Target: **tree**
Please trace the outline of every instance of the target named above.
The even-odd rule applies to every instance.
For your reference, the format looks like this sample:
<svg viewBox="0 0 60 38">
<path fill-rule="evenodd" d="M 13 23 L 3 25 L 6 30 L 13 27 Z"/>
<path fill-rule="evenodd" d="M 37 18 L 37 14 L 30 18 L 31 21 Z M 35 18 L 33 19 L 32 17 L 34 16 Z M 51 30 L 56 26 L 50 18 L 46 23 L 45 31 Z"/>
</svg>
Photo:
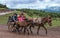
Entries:
<svg viewBox="0 0 60 38">
<path fill-rule="evenodd" d="M 0 8 L 7 8 L 7 6 L 5 5 L 0 4 Z"/>
</svg>

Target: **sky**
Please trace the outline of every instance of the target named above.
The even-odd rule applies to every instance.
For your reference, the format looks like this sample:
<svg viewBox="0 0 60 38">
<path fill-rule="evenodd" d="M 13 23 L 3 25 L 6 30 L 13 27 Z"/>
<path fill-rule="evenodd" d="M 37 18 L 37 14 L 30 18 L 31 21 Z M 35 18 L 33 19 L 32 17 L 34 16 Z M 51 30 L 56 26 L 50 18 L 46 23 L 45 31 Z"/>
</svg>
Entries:
<svg viewBox="0 0 60 38">
<path fill-rule="evenodd" d="M 0 3 L 6 5 L 7 5 L 8 8 L 17 9 L 25 8 L 36 9 L 44 9 L 48 7 L 57 6 L 59 6 L 60 8 L 60 0 L 0 0 Z"/>
</svg>

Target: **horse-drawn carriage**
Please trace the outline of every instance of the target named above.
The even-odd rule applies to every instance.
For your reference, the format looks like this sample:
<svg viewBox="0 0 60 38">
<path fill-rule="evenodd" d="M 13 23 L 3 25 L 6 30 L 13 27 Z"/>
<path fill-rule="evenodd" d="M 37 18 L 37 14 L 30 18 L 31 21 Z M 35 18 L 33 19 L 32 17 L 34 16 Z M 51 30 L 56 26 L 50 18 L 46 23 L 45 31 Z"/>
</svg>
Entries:
<svg viewBox="0 0 60 38">
<path fill-rule="evenodd" d="M 31 27 L 29 26 L 32 25 L 32 21 L 30 19 L 26 19 L 22 22 L 18 21 L 18 20 L 13 22 L 10 20 L 10 16 L 8 19 L 8 24 L 7 22 L 8 26 L 8 30 L 11 31 L 19 31 L 20 28 L 21 30 L 24 29 L 24 34 L 27 29 L 28 35 L 29 33 L 27 27 Z"/>
<path fill-rule="evenodd" d="M 24 33 L 27 31 L 29 35 L 29 29 L 32 34 L 32 32 L 31 27 L 38 26 L 37 34 L 39 34 L 39 30 L 41 26 L 42 27 L 46 30 L 46 34 L 47 34 L 47 30 L 44 25 L 47 23 L 51 26 L 52 24 L 51 25 L 52 19 L 49 17 L 45 17 L 40 19 L 41 22 L 39 22 L 39 20 L 37 19 L 36 18 L 34 22 L 33 20 L 35 19 L 27 19 L 25 21 L 21 22 L 17 21 L 13 22 L 8 21 L 8 30 L 11 31 L 18 31 L 20 27 L 22 31 L 23 27 L 24 29 Z M 37 20 L 38 20 L 38 22 L 36 22 Z"/>
</svg>

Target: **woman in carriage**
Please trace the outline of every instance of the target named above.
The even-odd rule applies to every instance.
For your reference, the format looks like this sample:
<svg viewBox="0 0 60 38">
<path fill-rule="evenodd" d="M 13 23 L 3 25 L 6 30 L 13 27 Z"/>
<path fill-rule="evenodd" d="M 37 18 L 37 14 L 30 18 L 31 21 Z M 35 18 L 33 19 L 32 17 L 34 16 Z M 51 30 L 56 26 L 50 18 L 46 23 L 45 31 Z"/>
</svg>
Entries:
<svg viewBox="0 0 60 38">
<path fill-rule="evenodd" d="M 20 22 L 24 21 L 25 18 L 24 13 L 20 13 L 22 14 L 18 15 L 18 21 Z"/>
<path fill-rule="evenodd" d="M 20 13 L 22 14 L 18 15 L 17 20 L 18 18 L 18 24 L 23 25 L 25 22 L 26 16 L 25 18 L 24 13 Z"/>
</svg>

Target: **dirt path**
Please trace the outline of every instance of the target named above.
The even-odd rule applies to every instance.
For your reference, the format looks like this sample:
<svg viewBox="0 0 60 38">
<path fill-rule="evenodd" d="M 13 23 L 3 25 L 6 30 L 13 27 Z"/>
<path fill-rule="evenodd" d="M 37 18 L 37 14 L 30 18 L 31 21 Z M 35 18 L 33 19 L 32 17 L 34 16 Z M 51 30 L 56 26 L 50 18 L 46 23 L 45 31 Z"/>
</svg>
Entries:
<svg viewBox="0 0 60 38">
<path fill-rule="evenodd" d="M 57 27 L 48 29 L 48 35 L 46 37 L 45 32 L 43 29 L 40 29 L 40 34 L 38 36 L 36 33 L 36 29 L 33 30 L 34 34 L 27 35 L 28 34 L 24 34 L 26 35 L 22 34 L 17 33 L 9 32 L 7 26 L 5 25 L 0 25 L 0 38 L 60 38 L 60 27 Z"/>
<path fill-rule="evenodd" d="M 7 12 L 3 12 L 1 13 L 0 11 L 0 15 L 5 15 L 13 12 L 11 11 Z"/>
</svg>

